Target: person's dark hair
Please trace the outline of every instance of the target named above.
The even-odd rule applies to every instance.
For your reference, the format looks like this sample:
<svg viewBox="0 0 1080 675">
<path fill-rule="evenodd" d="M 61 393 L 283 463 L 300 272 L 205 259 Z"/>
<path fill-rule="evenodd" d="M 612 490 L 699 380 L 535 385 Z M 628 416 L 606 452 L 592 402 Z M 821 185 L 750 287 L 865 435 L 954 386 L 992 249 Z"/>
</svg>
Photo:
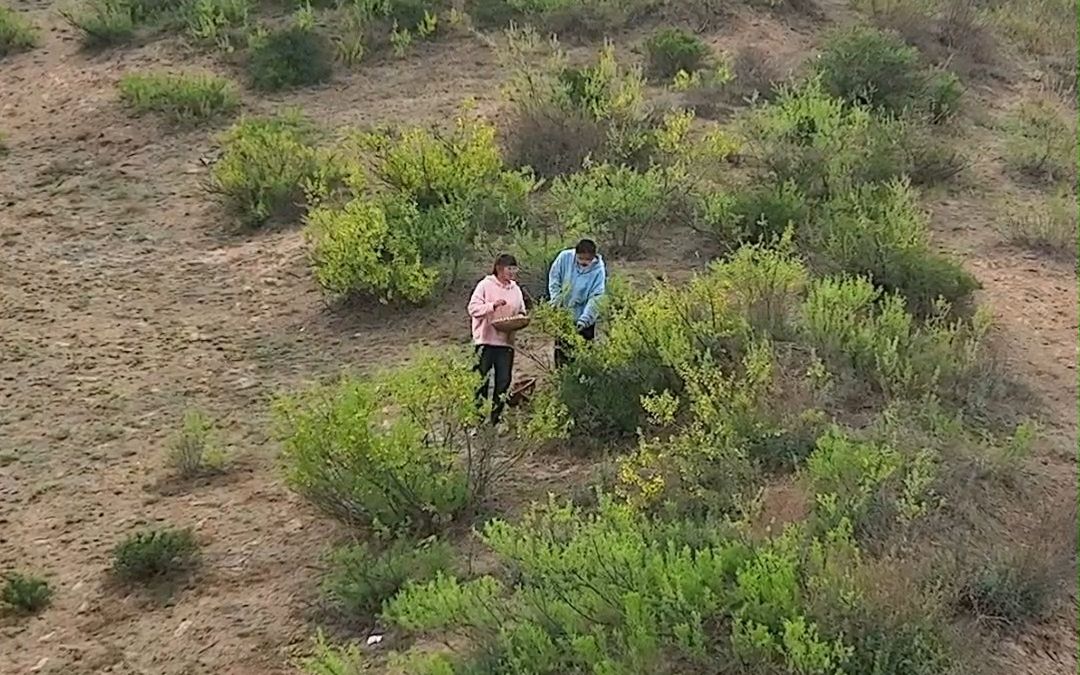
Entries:
<svg viewBox="0 0 1080 675">
<path fill-rule="evenodd" d="M 587 255 L 594 257 L 597 255 L 597 248 L 595 242 L 589 239 L 581 239 L 577 244 L 575 248 L 575 253 Z"/>
<path fill-rule="evenodd" d="M 493 266 L 493 270 L 492 274 L 497 274 L 499 268 L 514 267 L 518 266 L 518 262 L 514 256 L 509 254 L 501 254 L 496 259 Z"/>
</svg>

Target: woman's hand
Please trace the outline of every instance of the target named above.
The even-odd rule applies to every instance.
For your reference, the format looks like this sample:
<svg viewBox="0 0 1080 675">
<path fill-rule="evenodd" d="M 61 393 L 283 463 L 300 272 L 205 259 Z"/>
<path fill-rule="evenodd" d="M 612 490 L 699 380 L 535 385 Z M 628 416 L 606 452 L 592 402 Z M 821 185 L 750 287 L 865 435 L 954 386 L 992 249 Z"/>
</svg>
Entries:
<svg viewBox="0 0 1080 675">
<path fill-rule="evenodd" d="M 497 309 L 502 307 L 506 305 L 507 301 L 504 299 L 497 299 L 493 304 L 493 308 Z"/>
</svg>

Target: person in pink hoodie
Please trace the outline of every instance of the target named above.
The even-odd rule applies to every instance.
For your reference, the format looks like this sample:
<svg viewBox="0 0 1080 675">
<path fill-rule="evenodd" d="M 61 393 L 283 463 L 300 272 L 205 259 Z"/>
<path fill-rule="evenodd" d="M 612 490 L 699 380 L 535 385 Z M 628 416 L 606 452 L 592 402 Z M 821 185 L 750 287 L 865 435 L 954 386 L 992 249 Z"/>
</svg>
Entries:
<svg viewBox="0 0 1080 675">
<path fill-rule="evenodd" d="M 472 323 L 472 334 L 477 356 L 477 369 L 484 381 L 477 392 L 477 399 L 479 403 L 491 396 L 492 400 L 491 424 L 498 424 L 504 407 L 511 382 L 514 357 L 514 334 L 497 331 L 492 322 L 496 319 L 514 316 L 525 312 L 525 304 L 522 292 L 516 281 L 518 268 L 516 259 L 512 255 L 502 254 L 496 259 L 492 274 L 481 280 L 474 290 L 468 305 L 468 310 Z M 493 392 L 489 382 L 493 370 L 494 374 Z"/>
</svg>

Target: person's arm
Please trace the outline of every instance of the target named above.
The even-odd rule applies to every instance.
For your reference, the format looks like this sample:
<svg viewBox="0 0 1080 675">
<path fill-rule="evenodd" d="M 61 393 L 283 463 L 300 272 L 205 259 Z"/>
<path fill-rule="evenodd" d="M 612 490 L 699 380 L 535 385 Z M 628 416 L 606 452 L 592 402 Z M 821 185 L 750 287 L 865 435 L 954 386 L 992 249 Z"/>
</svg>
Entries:
<svg viewBox="0 0 1080 675">
<path fill-rule="evenodd" d="M 599 302 L 606 290 L 606 270 L 601 270 L 597 280 L 590 292 L 588 301 L 582 313 L 577 322 L 578 328 L 585 328 L 594 325 L 598 318 L 598 308 Z"/>
<path fill-rule="evenodd" d="M 564 254 L 560 253 L 553 262 L 549 271 L 548 288 L 548 295 L 549 303 L 554 305 L 560 302 L 563 291 L 563 260 Z"/>
<path fill-rule="evenodd" d="M 490 315 L 502 304 L 506 302 L 501 300 L 494 302 L 487 301 L 485 291 L 485 284 L 482 280 L 475 288 L 468 305 L 468 312 L 471 317 L 480 319 Z"/>
</svg>

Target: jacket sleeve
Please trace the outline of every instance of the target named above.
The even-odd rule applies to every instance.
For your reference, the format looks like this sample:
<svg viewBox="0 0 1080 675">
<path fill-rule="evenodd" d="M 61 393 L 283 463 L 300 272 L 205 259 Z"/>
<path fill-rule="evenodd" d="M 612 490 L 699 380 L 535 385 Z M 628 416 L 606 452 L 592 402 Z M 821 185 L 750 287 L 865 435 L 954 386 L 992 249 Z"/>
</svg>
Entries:
<svg viewBox="0 0 1080 675">
<path fill-rule="evenodd" d="M 490 315 L 495 311 L 494 304 L 486 300 L 486 296 L 484 292 L 485 285 L 482 280 L 474 290 L 468 305 L 468 312 L 471 317 L 480 319 Z"/>
<path fill-rule="evenodd" d="M 559 253 L 553 262 L 549 271 L 548 286 L 548 295 L 549 303 L 554 305 L 559 303 L 563 290 L 563 253 Z"/>
<path fill-rule="evenodd" d="M 598 275 L 598 278 L 590 291 L 587 303 L 577 323 L 582 326 L 587 327 L 595 324 L 598 318 L 599 302 L 606 290 L 606 270 L 602 269 Z"/>
</svg>

